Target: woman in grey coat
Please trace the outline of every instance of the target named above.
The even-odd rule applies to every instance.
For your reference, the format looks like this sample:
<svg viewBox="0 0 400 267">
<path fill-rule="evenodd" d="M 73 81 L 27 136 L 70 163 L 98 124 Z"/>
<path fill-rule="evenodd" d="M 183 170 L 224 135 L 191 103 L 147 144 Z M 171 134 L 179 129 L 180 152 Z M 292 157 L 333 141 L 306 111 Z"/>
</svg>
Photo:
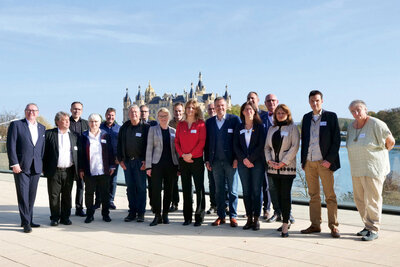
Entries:
<svg viewBox="0 0 400 267">
<path fill-rule="evenodd" d="M 290 110 L 285 104 L 279 104 L 274 113 L 274 126 L 269 128 L 265 145 L 265 155 L 268 166 L 267 172 L 272 178 L 278 194 L 278 200 L 282 210 L 283 220 L 283 224 L 278 230 L 282 230 L 281 237 L 288 237 L 289 221 L 291 206 L 291 190 L 293 181 L 296 176 L 296 156 L 299 146 L 300 135 L 297 127 L 293 122 Z"/>
<path fill-rule="evenodd" d="M 177 175 L 178 167 L 178 156 L 175 147 L 175 129 L 167 125 L 170 119 L 170 112 L 165 108 L 160 108 L 157 113 L 157 117 L 159 124 L 149 128 L 146 155 L 146 171 L 151 180 L 152 186 L 152 192 L 151 199 L 153 211 L 155 213 L 155 217 L 150 226 L 154 226 L 160 223 L 169 224 L 168 213 L 172 195 L 172 184 Z M 161 215 L 161 195 L 162 185 L 164 185 L 164 190 L 162 216 Z"/>
</svg>

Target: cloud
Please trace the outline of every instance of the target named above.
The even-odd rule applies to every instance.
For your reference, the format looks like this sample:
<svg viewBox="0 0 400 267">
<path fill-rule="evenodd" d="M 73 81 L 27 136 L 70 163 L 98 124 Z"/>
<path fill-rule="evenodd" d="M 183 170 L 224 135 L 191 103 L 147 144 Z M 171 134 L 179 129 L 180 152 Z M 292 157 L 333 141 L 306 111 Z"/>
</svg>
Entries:
<svg viewBox="0 0 400 267">
<path fill-rule="evenodd" d="M 149 23 L 149 20 L 145 18 L 143 14 L 126 14 L 121 12 L 107 11 L 95 11 L 75 8 L 57 7 L 45 7 L 37 8 L 16 7 L 0 10 L 0 35 L 13 36 L 26 38 L 46 38 L 60 40 L 91 40 L 114 41 L 124 43 L 155 44 L 161 42 L 154 36 L 145 31 L 146 27 L 145 23 Z"/>
</svg>

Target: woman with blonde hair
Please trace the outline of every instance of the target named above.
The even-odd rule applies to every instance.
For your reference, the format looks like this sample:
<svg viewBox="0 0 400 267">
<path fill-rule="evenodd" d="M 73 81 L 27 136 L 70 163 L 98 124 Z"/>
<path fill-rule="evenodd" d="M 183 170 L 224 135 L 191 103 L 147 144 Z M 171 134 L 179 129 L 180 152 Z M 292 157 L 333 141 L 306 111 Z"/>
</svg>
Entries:
<svg viewBox="0 0 400 267">
<path fill-rule="evenodd" d="M 175 147 L 175 136 L 176 130 L 168 125 L 170 114 L 169 110 L 163 107 L 158 110 L 157 115 L 158 124 L 149 128 L 146 153 L 146 171 L 151 180 L 152 186 L 152 192 L 151 196 L 153 212 L 155 213 L 155 217 L 150 226 L 154 226 L 160 223 L 169 224 L 168 213 L 172 195 L 172 184 L 177 174 L 178 166 L 178 156 Z M 164 190 L 162 216 L 161 215 L 161 195 L 162 185 L 164 185 Z"/>
</svg>

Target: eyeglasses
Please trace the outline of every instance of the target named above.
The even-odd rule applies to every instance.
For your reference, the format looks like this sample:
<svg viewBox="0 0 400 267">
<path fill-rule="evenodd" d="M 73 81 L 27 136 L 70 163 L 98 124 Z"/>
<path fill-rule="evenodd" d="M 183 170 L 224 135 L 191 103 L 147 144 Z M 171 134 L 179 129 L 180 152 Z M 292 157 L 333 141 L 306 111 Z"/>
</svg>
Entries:
<svg viewBox="0 0 400 267">
<path fill-rule="evenodd" d="M 148 113 L 150 111 L 146 110 L 143 110 L 139 112 L 143 113 Z"/>
<path fill-rule="evenodd" d="M 34 110 L 28 109 L 30 110 L 26 109 L 25 112 L 30 113 L 34 113 L 40 111 L 38 110 Z"/>
<path fill-rule="evenodd" d="M 266 102 L 276 102 L 278 100 L 276 99 L 270 99 L 266 100 Z"/>
</svg>

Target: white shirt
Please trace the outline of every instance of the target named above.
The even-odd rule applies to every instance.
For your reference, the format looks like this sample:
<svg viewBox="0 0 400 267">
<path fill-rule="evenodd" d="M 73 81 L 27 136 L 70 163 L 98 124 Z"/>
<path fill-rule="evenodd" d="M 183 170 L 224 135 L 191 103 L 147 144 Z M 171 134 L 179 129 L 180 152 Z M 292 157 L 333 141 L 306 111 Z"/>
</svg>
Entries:
<svg viewBox="0 0 400 267">
<path fill-rule="evenodd" d="M 69 134 L 70 130 L 69 129 L 64 133 L 62 133 L 59 128 L 58 131 L 58 145 L 59 155 L 58 160 L 57 167 L 62 168 L 68 168 L 72 166 L 73 164 L 71 146 Z"/>
<path fill-rule="evenodd" d="M 89 136 L 88 134 L 90 145 L 90 172 L 92 176 L 99 175 L 103 175 L 104 173 L 103 161 L 102 156 L 102 149 L 101 145 L 100 130 L 96 136 L 89 131 Z"/>
<path fill-rule="evenodd" d="M 252 127 L 251 129 L 247 130 L 246 128 L 245 131 L 245 138 L 247 149 L 249 146 L 250 142 L 253 129 Z"/>
<path fill-rule="evenodd" d="M 35 120 L 35 122 L 33 125 L 30 121 L 26 120 L 28 124 L 28 126 L 31 136 L 33 145 L 35 146 L 37 142 L 38 138 L 38 124 Z"/>
<path fill-rule="evenodd" d="M 218 116 L 216 116 L 216 122 L 218 129 L 222 129 L 220 128 L 222 127 L 224 123 L 226 118 L 226 113 L 222 118 L 220 121 L 218 118 Z"/>
</svg>

